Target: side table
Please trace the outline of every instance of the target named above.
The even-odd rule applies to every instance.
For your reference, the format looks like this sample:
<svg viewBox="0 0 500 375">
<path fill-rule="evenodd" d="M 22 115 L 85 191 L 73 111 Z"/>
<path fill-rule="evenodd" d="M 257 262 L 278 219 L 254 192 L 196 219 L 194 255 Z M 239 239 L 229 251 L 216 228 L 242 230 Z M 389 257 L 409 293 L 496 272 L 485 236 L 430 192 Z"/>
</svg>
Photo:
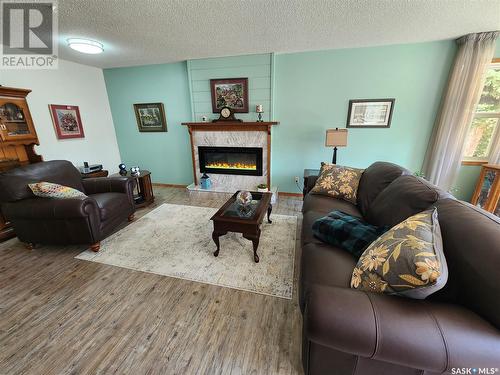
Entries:
<svg viewBox="0 0 500 375">
<path fill-rule="evenodd" d="M 154 202 L 154 194 L 151 181 L 151 172 L 147 170 L 141 170 L 139 175 L 132 175 L 128 170 L 127 174 L 121 175 L 118 173 L 112 175 L 112 177 L 127 177 L 135 179 L 137 183 L 137 194 L 134 194 L 134 199 L 136 208 L 140 208 L 145 207 L 149 205 Z"/>
<path fill-rule="evenodd" d="M 306 195 L 308 191 L 307 186 L 308 188 L 308 181 L 310 177 L 318 177 L 319 175 L 320 170 L 318 169 L 304 169 L 303 184 L 303 196 L 305 196 Z"/>
<path fill-rule="evenodd" d="M 87 173 L 81 173 L 81 175 L 83 179 L 88 178 L 107 177 L 109 173 L 107 170 L 101 170 L 99 171 Z"/>
</svg>

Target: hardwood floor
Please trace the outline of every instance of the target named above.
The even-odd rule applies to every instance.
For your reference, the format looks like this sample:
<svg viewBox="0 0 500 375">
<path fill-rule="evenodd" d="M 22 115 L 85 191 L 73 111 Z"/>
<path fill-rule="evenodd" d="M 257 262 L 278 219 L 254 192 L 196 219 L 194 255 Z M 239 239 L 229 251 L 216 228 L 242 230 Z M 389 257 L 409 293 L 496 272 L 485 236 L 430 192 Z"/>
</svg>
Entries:
<svg viewBox="0 0 500 375">
<path fill-rule="evenodd" d="M 301 317 L 297 300 L 297 282 L 300 247 L 297 240 L 293 300 L 289 300 L 141 272 L 74 259 L 84 248 L 80 247 L 57 248 L 43 247 L 31 251 L 12 246 L 13 242 L 0 244 L 0 374 L 164 374 L 301 374 Z M 153 205 L 136 213 L 137 218 L 164 202 L 199 206 L 219 207 L 227 199 L 225 195 L 202 193 L 191 195 L 181 188 L 155 187 L 156 200 Z M 291 197 L 280 197 L 272 213 L 298 216 L 297 239 L 300 237 L 302 199 Z"/>
</svg>

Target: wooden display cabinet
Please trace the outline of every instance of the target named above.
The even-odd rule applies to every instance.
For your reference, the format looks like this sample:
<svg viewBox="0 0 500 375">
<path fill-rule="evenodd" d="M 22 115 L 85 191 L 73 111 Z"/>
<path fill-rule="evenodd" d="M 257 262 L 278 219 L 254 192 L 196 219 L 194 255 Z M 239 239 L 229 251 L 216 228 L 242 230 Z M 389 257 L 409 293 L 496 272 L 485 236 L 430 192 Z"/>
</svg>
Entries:
<svg viewBox="0 0 500 375">
<path fill-rule="evenodd" d="M 500 199 L 500 165 L 486 164 L 482 166 L 480 175 L 472 198 L 471 203 L 485 210 L 493 213 L 497 216 L 500 216 L 500 207 L 499 203 Z"/>
<path fill-rule="evenodd" d="M 0 86 L 0 172 L 24 165 L 42 161 L 42 157 L 34 152 L 34 146 L 39 144 L 35 127 L 32 120 L 26 97 L 32 91 L 27 89 L 22 89 Z M 0 241 L 14 236 L 15 234 L 12 228 L 2 215 L 0 210 Z"/>
</svg>

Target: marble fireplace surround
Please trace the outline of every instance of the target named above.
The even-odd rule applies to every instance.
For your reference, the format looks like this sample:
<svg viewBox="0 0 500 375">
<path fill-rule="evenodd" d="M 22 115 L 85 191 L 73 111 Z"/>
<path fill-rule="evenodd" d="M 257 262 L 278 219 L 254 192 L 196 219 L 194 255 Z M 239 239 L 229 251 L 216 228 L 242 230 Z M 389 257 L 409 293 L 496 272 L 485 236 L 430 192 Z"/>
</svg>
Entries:
<svg viewBox="0 0 500 375">
<path fill-rule="evenodd" d="M 229 175 L 227 174 L 209 174 L 214 188 L 223 191 L 234 191 L 240 189 L 256 190 L 257 185 L 264 183 L 271 187 L 270 175 L 271 139 L 271 127 L 279 122 L 220 122 L 216 123 L 183 123 L 188 129 L 190 135 L 193 169 L 194 187 L 199 186 L 201 175 L 199 164 L 198 146 L 233 147 L 258 147 L 263 149 L 263 158 L 262 162 L 263 172 L 262 176 Z"/>
</svg>

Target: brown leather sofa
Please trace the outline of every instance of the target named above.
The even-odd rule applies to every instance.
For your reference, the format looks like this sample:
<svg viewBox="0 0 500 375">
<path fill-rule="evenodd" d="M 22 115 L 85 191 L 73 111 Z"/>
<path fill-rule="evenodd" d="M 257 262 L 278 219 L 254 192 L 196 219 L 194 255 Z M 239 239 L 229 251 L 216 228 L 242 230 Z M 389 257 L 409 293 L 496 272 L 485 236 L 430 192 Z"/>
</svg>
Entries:
<svg viewBox="0 0 500 375">
<path fill-rule="evenodd" d="M 467 203 L 459 201 L 425 181 L 411 175 L 407 170 L 390 163 L 376 162 L 365 170 L 359 184 L 357 205 L 320 195 L 306 194 L 303 206 L 302 253 L 299 299 L 303 317 L 303 365 L 305 374 L 406 375 L 465 373 L 463 369 L 477 368 L 476 373 L 493 374 L 500 364 L 500 219 Z M 449 276 L 447 284 L 443 289 L 424 300 L 415 300 L 354 290 L 349 287 L 352 271 L 356 263 L 355 258 L 345 251 L 323 243 L 314 237 L 311 229 L 314 221 L 335 209 L 357 216 L 378 225 L 392 225 L 432 205 L 437 206 Z M 309 178 L 305 189 L 307 193 L 314 186 L 315 178 Z M 478 372 L 486 367 L 491 372 Z"/>
<path fill-rule="evenodd" d="M 134 180 L 126 177 L 98 178 L 82 179 L 79 171 L 68 161 L 56 160 L 33 164 L 10 170 L 0 174 L 0 200 L 2 211 L 6 218 L 12 222 L 18 238 L 30 247 L 36 244 L 64 245 L 73 244 L 89 244 L 92 250 L 99 251 L 100 241 L 113 232 L 125 220 L 132 220 L 135 209 L 133 197 Z M 88 197 L 84 199 L 58 199 L 42 198 L 34 196 L 27 184 L 41 181 L 50 182 L 72 187 L 85 193 Z"/>
</svg>

